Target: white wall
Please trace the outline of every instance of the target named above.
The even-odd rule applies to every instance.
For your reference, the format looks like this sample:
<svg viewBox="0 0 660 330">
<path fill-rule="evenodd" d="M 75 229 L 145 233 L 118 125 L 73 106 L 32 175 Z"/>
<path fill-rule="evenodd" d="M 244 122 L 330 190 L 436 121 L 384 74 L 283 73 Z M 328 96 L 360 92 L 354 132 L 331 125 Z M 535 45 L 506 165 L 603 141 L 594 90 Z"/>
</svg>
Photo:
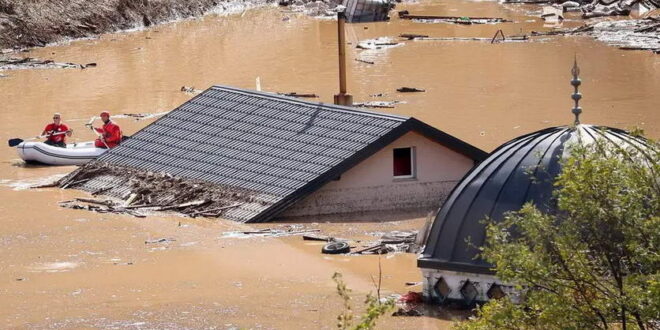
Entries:
<svg viewBox="0 0 660 330">
<path fill-rule="evenodd" d="M 409 132 L 344 173 L 339 180 L 330 182 L 303 200 L 295 204 L 279 216 L 282 218 L 300 216 L 320 215 L 389 210 L 431 210 L 437 208 L 456 184 L 474 164 L 473 160 L 415 132 Z M 394 179 L 393 174 L 393 148 L 415 147 L 416 167 L 416 177 L 412 179 Z"/>
<path fill-rule="evenodd" d="M 517 291 L 512 285 L 501 282 L 498 278 L 493 275 L 468 273 L 434 269 L 422 268 L 423 284 L 423 293 L 424 299 L 428 302 L 438 302 L 445 299 L 457 301 L 463 300 L 464 298 L 460 291 L 464 284 L 468 280 L 474 284 L 477 289 L 477 294 L 476 301 L 483 302 L 489 300 L 487 293 L 491 286 L 495 284 L 499 285 L 504 293 L 511 298 L 514 303 L 518 303 L 521 298 L 520 296 L 521 292 Z M 450 290 L 447 298 L 441 298 L 438 293 L 434 290 L 434 287 L 440 279 L 444 280 Z"/>
</svg>

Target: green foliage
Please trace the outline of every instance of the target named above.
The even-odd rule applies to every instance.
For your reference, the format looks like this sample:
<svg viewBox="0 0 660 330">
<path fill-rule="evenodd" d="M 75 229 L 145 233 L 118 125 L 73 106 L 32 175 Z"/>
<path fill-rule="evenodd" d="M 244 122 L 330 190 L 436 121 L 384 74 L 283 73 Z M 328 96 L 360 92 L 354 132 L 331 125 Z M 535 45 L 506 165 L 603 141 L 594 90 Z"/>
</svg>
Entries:
<svg viewBox="0 0 660 330">
<path fill-rule="evenodd" d="M 521 293 L 521 300 L 514 305 L 511 298 L 490 301 L 478 309 L 476 317 L 456 326 L 460 329 L 609 329 L 613 328 L 660 329 L 660 175 L 660 149 L 657 142 L 649 141 L 648 146 L 641 148 L 630 147 L 624 148 L 602 140 L 598 140 L 593 144 L 572 146 L 568 157 L 562 161 L 562 171 L 555 183 L 557 187 L 555 195 L 559 212 L 555 214 L 543 214 L 531 204 L 525 205 L 520 211 L 508 214 L 502 222 L 487 224 L 487 244 L 482 249 L 482 256 L 495 266 L 498 277 L 505 282 L 514 284 Z"/>
<path fill-rule="evenodd" d="M 332 278 L 337 285 L 337 293 L 342 299 L 344 308 L 337 318 L 337 328 L 343 330 L 347 329 L 360 330 L 374 329 L 378 318 L 394 308 L 395 302 L 393 299 L 388 299 L 384 302 L 380 301 L 370 293 L 366 295 L 365 306 L 365 312 L 359 319 L 357 324 L 353 326 L 353 312 L 350 300 L 351 300 L 350 294 L 351 290 L 347 287 L 343 280 L 341 273 L 335 273 Z"/>
</svg>

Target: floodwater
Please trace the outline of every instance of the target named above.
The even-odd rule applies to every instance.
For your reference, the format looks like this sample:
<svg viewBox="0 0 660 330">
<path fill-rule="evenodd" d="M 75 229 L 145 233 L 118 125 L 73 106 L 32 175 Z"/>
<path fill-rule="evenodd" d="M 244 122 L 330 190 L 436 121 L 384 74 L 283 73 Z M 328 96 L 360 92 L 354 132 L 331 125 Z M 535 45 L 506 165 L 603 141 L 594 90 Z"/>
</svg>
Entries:
<svg viewBox="0 0 660 330">
<path fill-rule="evenodd" d="M 303 242 L 299 237 L 275 238 L 221 238 L 224 231 L 278 226 L 282 224 L 243 225 L 225 221 L 158 216 L 143 219 L 114 215 L 103 215 L 59 208 L 57 202 L 85 194 L 81 192 L 22 188 L 67 173 L 73 167 L 25 167 L 12 149 L 6 147 L 0 153 L 0 323 L 3 327 L 236 328 L 332 328 L 341 305 L 330 278 L 335 271 L 343 273 L 357 305 L 373 287 L 372 278 L 378 274 L 378 256 L 321 256 L 320 244 Z M 389 22 L 347 26 L 349 91 L 357 101 L 406 101 L 384 112 L 413 116 L 488 151 L 509 139 L 541 128 L 572 123 L 570 69 L 576 54 L 582 70 L 582 122 L 626 128 L 639 125 L 653 138 L 660 136 L 660 57 L 649 52 L 622 51 L 584 37 L 549 37 L 524 43 L 491 43 L 475 41 L 406 41 L 397 48 L 361 51 L 353 47 L 361 40 L 410 33 L 426 34 L 432 37 L 492 37 L 499 28 L 507 35 L 549 30 L 538 17 L 540 7 L 454 0 L 398 5 L 414 14 L 465 16 L 495 16 L 513 19 L 514 23 L 469 26 L 419 23 L 394 18 Z M 192 97 L 180 91 L 183 85 L 203 89 L 215 84 L 254 89 L 258 77 L 264 91 L 320 94 L 319 101 L 330 102 L 337 90 L 336 47 L 336 23 L 286 12 L 280 8 L 263 8 L 228 17 L 209 16 L 134 32 L 106 35 L 99 38 L 33 50 L 24 55 L 63 62 L 98 63 L 96 68 L 7 71 L 0 81 L 0 134 L 1 140 L 38 134 L 54 112 L 62 112 L 80 142 L 94 138 L 82 125 L 103 109 L 116 113 L 152 113 L 170 110 Z M 381 258 L 383 273 L 382 294 L 401 293 L 421 287 L 407 288 L 403 283 L 421 281 L 414 255 L 400 254 Z M 369 232 L 420 228 L 423 218 L 397 222 L 367 223 L 305 224 L 332 235 L 368 238 Z M 386 317 L 380 323 L 384 328 L 425 329 L 446 328 L 462 313 L 442 311 L 433 317 Z M 122 117 L 116 120 L 128 135 L 149 123 Z M 402 94 L 394 91 L 401 86 L 424 88 L 426 93 Z M 148 244 L 144 241 L 162 238 L 176 239 L 171 242 Z M 580 22 L 569 16 L 563 27 L 578 26 Z M 353 60 L 357 58 L 372 61 L 373 65 Z"/>
</svg>

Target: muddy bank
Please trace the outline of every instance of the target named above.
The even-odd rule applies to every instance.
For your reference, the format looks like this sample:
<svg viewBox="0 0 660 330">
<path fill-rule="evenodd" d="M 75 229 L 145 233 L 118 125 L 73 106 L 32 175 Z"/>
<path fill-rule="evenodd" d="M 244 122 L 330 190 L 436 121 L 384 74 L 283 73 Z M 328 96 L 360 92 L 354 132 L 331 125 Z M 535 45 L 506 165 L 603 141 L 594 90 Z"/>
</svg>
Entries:
<svg viewBox="0 0 660 330">
<path fill-rule="evenodd" d="M 126 0 L 37 0 L 33 1 L 11 0 L 0 0 L 0 48 L 19 48 L 41 46 L 69 39 L 92 37 L 105 33 L 151 26 L 179 19 L 198 17 L 212 13 L 229 13 L 257 6 L 274 3 L 275 0 Z M 337 5 L 335 0 L 314 1 L 308 0 L 299 0 L 294 3 L 303 8 L 333 8 Z"/>
</svg>

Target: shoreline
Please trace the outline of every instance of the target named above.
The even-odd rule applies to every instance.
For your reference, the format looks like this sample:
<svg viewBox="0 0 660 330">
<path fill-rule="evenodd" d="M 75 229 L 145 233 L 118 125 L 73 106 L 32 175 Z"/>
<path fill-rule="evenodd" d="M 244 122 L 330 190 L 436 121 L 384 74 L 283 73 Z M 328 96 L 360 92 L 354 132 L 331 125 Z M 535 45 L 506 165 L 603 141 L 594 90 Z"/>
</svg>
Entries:
<svg viewBox="0 0 660 330">
<path fill-rule="evenodd" d="M 228 15 L 235 14 L 251 9 L 275 4 L 275 0 L 232 0 L 228 1 L 210 0 L 146 0 L 139 4 L 126 0 L 112 0 L 108 1 L 98 0 L 75 0 L 71 1 L 59 0 L 48 1 L 42 0 L 28 4 L 9 0 L 0 0 L 0 49 L 5 53 L 37 47 L 45 47 L 78 40 L 93 39 L 105 34 L 136 31 L 155 26 L 212 15 Z"/>
</svg>

